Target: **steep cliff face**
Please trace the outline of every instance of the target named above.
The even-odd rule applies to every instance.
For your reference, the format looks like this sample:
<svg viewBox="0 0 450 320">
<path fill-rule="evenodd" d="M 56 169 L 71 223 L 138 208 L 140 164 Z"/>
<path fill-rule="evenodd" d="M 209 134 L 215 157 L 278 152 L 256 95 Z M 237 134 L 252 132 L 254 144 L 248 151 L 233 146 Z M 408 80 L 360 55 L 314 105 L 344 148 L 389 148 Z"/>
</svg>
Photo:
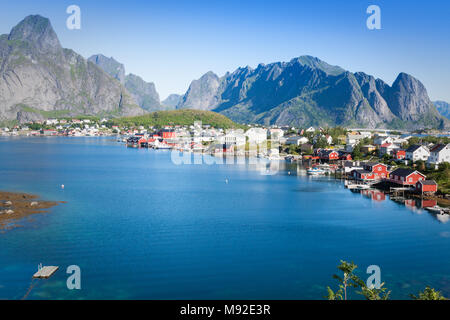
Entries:
<svg viewBox="0 0 450 320">
<path fill-rule="evenodd" d="M 423 116 L 427 115 L 439 117 L 439 115 L 436 109 L 432 103 L 423 84 L 415 78 L 402 72 L 397 78 L 388 92 L 387 99 L 389 105 L 393 113 L 402 120 L 409 121 L 419 121 Z"/>
<path fill-rule="evenodd" d="M 124 65 L 120 63 L 113 58 L 109 58 L 101 54 L 97 54 L 90 57 L 88 60 L 94 63 L 107 73 L 112 76 L 124 85 L 133 98 L 140 107 L 147 111 L 156 111 L 164 109 L 161 105 L 159 95 L 156 90 L 155 84 L 151 82 L 150 83 L 145 81 L 139 76 L 132 74 L 126 75 Z"/>
<path fill-rule="evenodd" d="M 391 87 L 381 80 L 360 72 L 354 74 L 336 66 L 332 66 L 314 57 L 306 56 L 293 59 L 289 62 L 279 62 L 267 65 L 260 64 L 255 70 L 249 67 L 237 69 L 234 73 L 228 73 L 221 78 L 211 72 L 192 82 L 188 91 L 176 107 L 218 111 L 236 121 L 269 124 L 306 126 L 313 125 L 334 125 L 357 126 L 372 128 L 386 127 L 407 128 L 441 128 L 449 126 L 449 122 L 438 114 L 436 109 L 431 102 L 423 85 L 416 79 L 402 72 Z"/>
<path fill-rule="evenodd" d="M 155 111 L 162 110 L 159 95 L 156 90 L 155 84 L 146 82 L 140 77 L 134 74 L 130 74 L 125 77 L 125 86 L 130 93 L 138 104 L 142 108 L 148 111 Z"/>
<path fill-rule="evenodd" d="M 176 109 L 191 109 L 206 110 L 210 110 L 217 106 L 219 101 L 218 92 L 221 81 L 217 75 L 210 71 L 204 75 L 198 80 L 193 80 L 187 92 L 183 97 Z"/>
<path fill-rule="evenodd" d="M 95 64 L 101 68 L 104 71 L 119 81 L 120 83 L 125 84 L 125 69 L 124 65 L 120 63 L 113 58 L 109 58 L 101 54 L 97 54 L 97 55 L 92 56 L 87 60 Z"/>
<path fill-rule="evenodd" d="M 0 120 L 30 120 L 56 116 L 93 115 L 115 116 L 144 114 L 143 110 L 139 108 L 125 88 L 118 82 L 95 65 L 71 50 L 62 48 L 49 20 L 40 16 L 29 16 L 12 29 L 11 34 L 0 36 Z"/>
<path fill-rule="evenodd" d="M 450 104 L 444 101 L 435 101 L 434 104 L 440 114 L 448 119 L 450 119 Z"/>
</svg>

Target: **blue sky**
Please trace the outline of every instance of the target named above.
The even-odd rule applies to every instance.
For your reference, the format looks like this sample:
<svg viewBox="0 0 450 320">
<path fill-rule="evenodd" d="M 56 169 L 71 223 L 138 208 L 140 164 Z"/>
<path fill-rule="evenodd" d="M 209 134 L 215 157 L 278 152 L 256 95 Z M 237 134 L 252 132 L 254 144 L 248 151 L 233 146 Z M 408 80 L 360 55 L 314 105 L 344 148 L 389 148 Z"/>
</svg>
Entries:
<svg viewBox="0 0 450 320">
<path fill-rule="evenodd" d="M 74 50 L 86 57 L 99 52 L 112 57 L 125 64 L 127 73 L 139 74 L 147 81 L 154 81 L 162 99 L 171 93 L 184 93 L 192 80 L 211 70 L 220 75 L 246 65 L 254 67 L 261 63 L 288 61 L 294 57 L 309 54 L 354 72 L 362 71 L 380 78 L 392 85 L 399 72 L 406 72 L 416 77 L 424 83 L 432 99 L 450 100 L 450 3 L 444 0 L 414 1 L 399 0 L 383 1 L 379 0 L 365 1 L 360 0 L 332 1 L 319 0 L 309 1 L 298 0 L 258 1 L 251 0 L 203 1 L 198 0 L 182 1 L 169 0 L 159 1 L 105 1 L 101 0 L 91 1 L 74 0 L 70 1 L 1 0 L 0 33 L 9 33 L 10 29 L 29 14 L 39 14 L 50 18 L 63 46 Z M 67 30 L 66 25 L 66 8 L 74 3 L 81 8 L 82 30 Z M 367 30 L 367 7 L 373 4 L 381 7 L 382 30 Z"/>
</svg>

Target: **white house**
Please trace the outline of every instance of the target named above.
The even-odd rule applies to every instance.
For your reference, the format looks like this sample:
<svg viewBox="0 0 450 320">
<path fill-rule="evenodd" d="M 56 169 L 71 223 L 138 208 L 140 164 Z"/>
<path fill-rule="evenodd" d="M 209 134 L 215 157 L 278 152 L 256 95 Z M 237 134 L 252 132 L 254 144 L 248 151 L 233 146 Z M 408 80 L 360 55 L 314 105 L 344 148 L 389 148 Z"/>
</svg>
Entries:
<svg viewBox="0 0 450 320">
<path fill-rule="evenodd" d="M 364 137 L 364 138 L 368 138 L 372 137 L 372 133 L 368 131 L 360 131 L 360 133 L 359 131 L 360 135 Z"/>
<path fill-rule="evenodd" d="M 348 134 L 346 138 L 346 145 L 345 150 L 348 152 L 352 152 L 355 145 L 356 145 L 365 137 L 362 135 L 356 135 Z"/>
<path fill-rule="evenodd" d="M 348 134 L 346 138 L 346 144 L 354 145 L 359 143 L 365 137 L 362 135 L 354 135 Z"/>
<path fill-rule="evenodd" d="M 392 155 L 394 150 L 399 149 L 400 149 L 400 146 L 392 143 L 387 143 L 382 145 L 381 145 L 379 150 L 379 154 L 380 156 L 384 156 L 385 154 Z"/>
<path fill-rule="evenodd" d="M 386 144 L 390 144 L 394 142 L 394 139 L 392 137 L 388 136 L 377 136 L 374 140 L 374 144 L 380 146 Z"/>
<path fill-rule="evenodd" d="M 345 173 L 348 174 L 355 170 L 362 170 L 363 168 L 363 163 L 362 163 L 358 161 L 345 161 L 343 166 L 344 170 Z"/>
<path fill-rule="evenodd" d="M 429 149 L 424 146 L 418 145 L 411 145 L 406 151 L 406 155 L 405 159 L 408 160 L 416 161 L 420 160 L 427 161 L 430 155 Z"/>
<path fill-rule="evenodd" d="M 291 137 L 287 137 L 286 142 L 287 145 L 291 145 L 293 144 L 298 146 L 299 145 L 304 144 L 309 142 L 308 138 L 300 136 L 295 136 Z"/>
<path fill-rule="evenodd" d="M 315 132 L 316 131 L 314 127 L 308 127 L 310 128 L 306 129 L 306 132 Z"/>
<path fill-rule="evenodd" d="M 439 144 L 435 146 L 430 150 L 430 155 L 427 161 L 431 164 L 437 164 L 435 165 L 445 162 L 450 162 L 450 144 L 445 145 L 443 144 Z"/>
<path fill-rule="evenodd" d="M 243 131 L 243 130 L 238 129 L 240 130 L 235 130 L 229 131 L 223 136 L 219 137 L 219 141 L 221 141 L 220 143 L 224 144 L 231 145 L 241 146 L 246 144 L 246 138 Z"/>
<path fill-rule="evenodd" d="M 393 142 L 394 144 L 398 144 L 400 145 L 408 142 L 408 141 L 411 137 L 412 136 L 406 137 L 400 137 L 396 136 L 398 137 L 393 137 Z"/>
<path fill-rule="evenodd" d="M 55 125 L 59 123 L 60 122 L 56 119 L 49 119 L 45 121 L 47 125 Z"/>
<path fill-rule="evenodd" d="M 282 129 L 278 128 L 273 128 L 271 129 L 270 130 L 270 136 L 272 140 L 278 140 L 284 136 L 284 131 Z"/>
<path fill-rule="evenodd" d="M 263 141 L 267 141 L 267 130 L 262 128 L 252 128 L 248 130 L 247 131 L 245 135 L 249 138 L 248 139 L 249 143 L 254 143 L 259 144 L 265 142 Z"/>
</svg>

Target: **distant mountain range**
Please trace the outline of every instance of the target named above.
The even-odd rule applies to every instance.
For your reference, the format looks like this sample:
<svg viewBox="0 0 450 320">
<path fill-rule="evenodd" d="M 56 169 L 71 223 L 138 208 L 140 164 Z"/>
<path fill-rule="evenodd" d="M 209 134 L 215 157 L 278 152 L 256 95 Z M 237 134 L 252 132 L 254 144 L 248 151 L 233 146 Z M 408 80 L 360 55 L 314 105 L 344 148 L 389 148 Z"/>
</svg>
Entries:
<svg viewBox="0 0 450 320">
<path fill-rule="evenodd" d="M 199 79 L 192 82 L 188 90 L 177 106 L 178 109 L 189 109 L 212 110 L 223 114 L 238 122 L 301 126 L 333 126 L 337 125 L 354 127 L 414 129 L 423 128 L 450 128 L 449 120 L 441 116 L 431 101 L 424 86 L 420 81 L 402 72 L 391 86 L 382 81 L 362 72 L 352 73 L 336 66 L 332 66 L 314 57 L 303 56 L 287 62 L 278 62 L 267 65 L 261 64 L 255 69 L 248 67 L 238 69 L 221 77 L 209 71 Z"/>
<path fill-rule="evenodd" d="M 267 65 L 261 64 L 255 69 L 248 67 L 238 69 L 221 77 L 210 71 L 199 79 L 193 81 L 185 95 L 171 95 L 161 103 L 154 83 L 148 83 L 138 76 L 132 74 L 126 75 L 124 65 L 114 59 L 97 54 L 87 60 L 72 50 L 62 48 L 58 39 L 48 19 L 36 15 L 27 17 L 8 34 L 0 36 L 0 121 L 9 120 L 27 121 L 53 117 L 81 115 L 95 115 L 109 117 L 141 115 L 151 111 L 171 109 L 192 109 L 216 111 L 238 122 L 303 126 L 333 126 L 338 125 L 355 127 L 412 129 L 425 128 L 450 128 L 450 121 L 443 116 L 448 116 L 448 105 L 436 102 L 441 114 L 430 100 L 423 84 L 412 76 L 401 72 L 391 87 L 381 80 L 361 72 L 353 73 L 310 56 L 303 56 L 287 62 L 278 62 Z"/>
<path fill-rule="evenodd" d="M 440 114 L 448 119 L 450 119 L 450 104 L 446 102 L 442 101 L 435 101 L 434 104 L 435 105 L 437 109 Z"/>
<path fill-rule="evenodd" d="M 162 105 L 175 109 L 176 107 L 180 102 L 183 96 L 178 94 L 170 94 L 166 99 L 162 101 Z"/>
</svg>

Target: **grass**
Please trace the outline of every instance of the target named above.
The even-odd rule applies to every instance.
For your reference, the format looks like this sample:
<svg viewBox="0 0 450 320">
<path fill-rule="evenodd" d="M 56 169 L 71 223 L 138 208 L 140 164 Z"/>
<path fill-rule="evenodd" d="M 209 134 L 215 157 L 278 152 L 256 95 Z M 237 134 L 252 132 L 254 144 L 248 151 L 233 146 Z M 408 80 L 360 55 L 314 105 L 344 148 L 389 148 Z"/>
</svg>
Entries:
<svg viewBox="0 0 450 320">
<path fill-rule="evenodd" d="M 61 118 L 71 112 L 67 110 L 57 110 L 47 111 L 35 109 L 26 105 L 20 105 L 20 107 L 23 111 L 33 113 L 40 114 L 44 117 L 49 118 Z"/>
<path fill-rule="evenodd" d="M 184 110 L 161 111 L 153 112 L 146 115 L 133 117 L 128 117 L 113 119 L 108 123 L 111 125 L 115 125 L 131 127 L 138 126 L 150 127 L 151 126 L 162 127 L 168 125 L 181 125 L 185 126 L 192 125 L 196 122 L 201 121 L 203 125 L 209 125 L 213 127 L 226 129 L 231 128 L 244 128 L 244 126 L 236 123 L 222 115 L 214 112 L 197 110 L 183 109 Z"/>
</svg>

